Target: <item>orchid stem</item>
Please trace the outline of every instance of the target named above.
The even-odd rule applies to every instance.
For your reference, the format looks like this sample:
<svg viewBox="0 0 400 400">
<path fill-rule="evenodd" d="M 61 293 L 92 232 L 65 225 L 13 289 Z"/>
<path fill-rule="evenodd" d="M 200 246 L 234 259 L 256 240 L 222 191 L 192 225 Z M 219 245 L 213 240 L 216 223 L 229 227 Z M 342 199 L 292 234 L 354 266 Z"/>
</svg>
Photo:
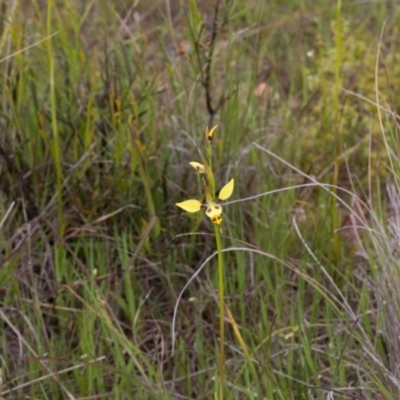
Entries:
<svg viewBox="0 0 400 400">
<path fill-rule="evenodd" d="M 224 344 L 225 340 L 224 317 L 225 312 L 224 309 L 224 266 L 222 250 L 221 243 L 221 236 L 219 228 L 216 224 L 214 226 L 216 241 L 218 256 L 218 281 L 219 288 L 218 292 L 219 296 L 220 322 L 220 333 L 219 366 L 219 400 L 224 400 L 224 369 L 225 365 Z"/>
</svg>

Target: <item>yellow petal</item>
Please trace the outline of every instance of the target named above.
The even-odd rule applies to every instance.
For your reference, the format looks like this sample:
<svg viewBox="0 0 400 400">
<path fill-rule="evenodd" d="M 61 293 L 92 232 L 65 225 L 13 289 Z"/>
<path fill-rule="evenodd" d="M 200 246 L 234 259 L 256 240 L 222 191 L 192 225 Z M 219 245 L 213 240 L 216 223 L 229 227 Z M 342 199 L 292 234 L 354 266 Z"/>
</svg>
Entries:
<svg viewBox="0 0 400 400">
<path fill-rule="evenodd" d="M 234 187 L 234 179 L 232 178 L 220 191 L 219 196 L 218 196 L 220 200 L 225 200 L 229 198 L 232 195 Z"/>
<path fill-rule="evenodd" d="M 210 203 L 207 205 L 206 214 L 212 221 L 216 216 L 220 216 L 222 212 L 222 208 L 221 206 L 214 203 Z"/>
<path fill-rule="evenodd" d="M 211 219 L 212 223 L 219 225 L 220 225 L 222 221 L 222 217 L 221 215 L 217 215 Z"/>
<path fill-rule="evenodd" d="M 202 203 L 197 200 L 191 199 L 192 200 L 183 201 L 185 202 L 176 203 L 176 207 L 177 206 L 190 213 L 193 213 L 199 211 L 201 208 Z"/>
<path fill-rule="evenodd" d="M 197 162 L 190 162 L 190 165 L 200 173 L 204 173 L 205 172 L 205 168 L 204 165 Z"/>
<path fill-rule="evenodd" d="M 206 133 L 206 137 L 207 137 L 209 143 L 211 143 L 211 142 L 213 138 L 213 136 L 217 127 L 217 125 L 215 126 L 210 130 L 207 129 Z"/>
</svg>

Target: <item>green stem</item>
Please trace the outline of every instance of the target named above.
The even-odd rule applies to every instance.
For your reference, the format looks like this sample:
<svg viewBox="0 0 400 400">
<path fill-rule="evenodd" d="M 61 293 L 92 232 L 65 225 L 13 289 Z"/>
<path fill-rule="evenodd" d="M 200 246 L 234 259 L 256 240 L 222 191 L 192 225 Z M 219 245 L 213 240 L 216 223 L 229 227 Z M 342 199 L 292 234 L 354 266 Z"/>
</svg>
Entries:
<svg viewBox="0 0 400 400">
<path fill-rule="evenodd" d="M 341 160 L 340 155 L 342 151 L 342 142 L 339 130 L 340 109 L 340 98 L 339 100 L 341 83 L 340 75 L 343 47 L 343 37 L 341 17 L 342 0 L 337 0 L 336 19 L 336 53 L 335 66 L 334 105 L 333 109 L 334 119 L 333 121 L 335 133 L 335 153 L 333 179 L 333 194 L 337 193 L 337 187 L 339 183 L 339 176 Z M 336 197 L 333 197 L 332 212 L 332 231 L 337 232 L 339 225 L 337 208 L 338 208 Z M 339 235 L 335 233 L 333 246 L 334 250 L 334 254 L 336 261 L 336 266 L 339 263 L 340 251 Z"/>
<path fill-rule="evenodd" d="M 218 256 L 218 273 L 219 299 L 220 321 L 220 334 L 219 375 L 219 400 L 223 400 L 224 396 L 224 369 L 225 365 L 224 356 L 224 343 L 225 339 L 224 320 L 224 314 L 225 316 L 224 307 L 224 267 L 222 251 L 221 242 L 221 237 L 219 227 L 214 223 L 214 229 L 215 233 Z"/>
<path fill-rule="evenodd" d="M 58 216 L 58 225 L 59 233 L 63 236 L 64 230 L 63 203 L 62 184 L 63 179 L 62 164 L 60 149 L 60 142 L 57 119 L 57 108 L 56 93 L 55 89 L 56 85 L 55 78 L 55 61 L 52 46 L 52 40 L 48 39 L 47 45 L 49 66 L 49 83 L 50 93 L 51 115 L 51 121 L 53 137 L 52 149 L 51 150 L 55 166 L 57 198 L 58 202 L 58 208 L 57 212 Z M 52 36 L 52 12 L 54 4 L 53 0 L 52 0 L 47 3 L 47 35 Z"/>
<path fill-rule="evenodd" d="M 206 151 L 208 159 L 207 161 L 208 163 L 210 173 L 208 174 L 207 175 L 208 181 L 210 188 L 211 195 L 213 199 L 214 202 L 215 198 L 215 194 L 216 196 L 215 189 L 215 181 L 214 176 L 212 172 L 212 150 L 211 145 L 206 145 Z"/>
<path fill-rule="evenodd" d="M 159 237 L 161 230 L 160 226 L 160 222 L 157 216 L 153 199 L 153 194 L 150 187 L 148 176 L 146 172 L 145 165 L 145 160 L 140 151 L 136 142 L 135 143 L 135 149 L 137 153 L 137 157 L 139 161 L 138 164 L 138 170 L 141 181 L 144 187 L 144 190 L 147 202 L 147 206 L 150 219 L 155 218 L 156 222 L 154 226 L 154 235 L 156 239 Z"/>
</svg>

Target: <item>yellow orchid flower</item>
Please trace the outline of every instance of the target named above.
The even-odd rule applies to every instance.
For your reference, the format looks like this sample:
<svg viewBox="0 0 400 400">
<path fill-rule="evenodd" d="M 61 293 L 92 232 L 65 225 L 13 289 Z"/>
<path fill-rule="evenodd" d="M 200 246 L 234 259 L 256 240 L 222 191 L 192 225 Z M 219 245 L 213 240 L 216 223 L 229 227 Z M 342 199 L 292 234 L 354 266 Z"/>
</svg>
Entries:
<svg viewBox="0 0 400 400">
<path fill-rule="evenodd" d="M 221 217 L 222 211 L 222 207 L 219 205 L 215 203 L 209 203 L 207 206 L 206 215 L 210 218 L 211 222 L 219 225 L 222 221 L 222 215 Z"/>
<path fill-rule="evenodd" d="M 208 140 L 208 144 L 211 144 L 215 131 L 217 127 L 217 125 L 212 128 L 213 129 L 208 130 L 208 127 L 206 130 L 206 135 L 205 133 L 206 139 L 206 143 Z"/>
<path fill-rule="evenodd" d="M 218 196 L 218 200 L 215 202 L 208 198 L 206 205 L 202 205 L 200 201 L 193 199 L 187 200 L 183 202 L 177 203 L 175 205 L 190 213 L 198 212 L 202 208 L 206 208 L 206 214 L 210 219 L 212 223 L 219 225 L 222 221 L 222 209 L 221 205 L 217 204 L 220 201 L 226 200 L 232 195 L 234 187 L 234 179 L 231 179 L 221 190 Z"/>
<path fill-rule="evenodd" d="M 190 162 L 189 164 L 197 171 L 201 174 L 205 173 L 205 166 L 203 164 L 196 162 Z"/>
</svg>

